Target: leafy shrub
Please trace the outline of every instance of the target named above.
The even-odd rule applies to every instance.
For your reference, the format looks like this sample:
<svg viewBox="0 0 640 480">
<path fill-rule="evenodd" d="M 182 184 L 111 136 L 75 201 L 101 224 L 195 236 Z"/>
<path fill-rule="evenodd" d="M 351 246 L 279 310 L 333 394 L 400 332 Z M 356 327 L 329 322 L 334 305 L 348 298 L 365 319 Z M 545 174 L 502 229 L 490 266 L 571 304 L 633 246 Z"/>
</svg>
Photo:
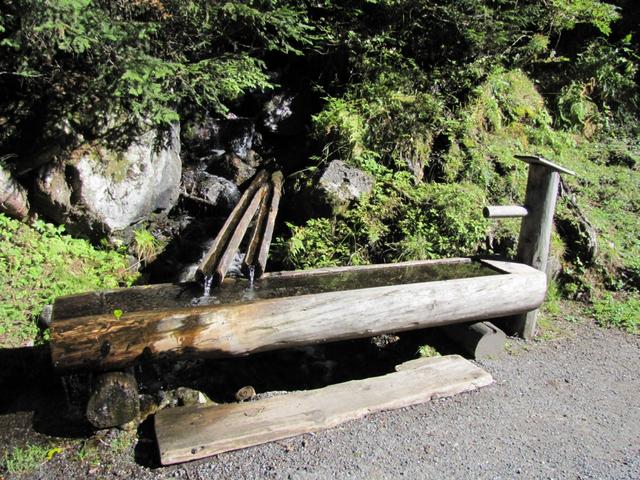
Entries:
<svg viewBox="0 0 640 480">
<path fill-rule="evenodd" d="M 146 229 L 142 228 L 134 229 L 133 236 L 132 249 L 138 263 L 143 265 L 153 261 L 161 251 L 163 247 L 160 241 L 155 238 L 153 234 Z"/>
<path fill-rule="evenodd" d="M 481 189 L 469 183 L 447 185 L 443 184 L 414 184 L 411 174 L 404 172 L 395 172 L 379 166 L 373 193 L 339 217 L 310 219 L 301 227 L 289 223 L 290 233 L 287 240 L 279 239 L 280 256 L 285 258 L 288 265 L 295 268 L 305 268 L 335 265 L 354 265 L 366 263 L 435 258 L 475 254 L 485 235 L 486 221 L 482 218 L 480 205 L 485 202 Z"/>
<path fill-rule="evenodd" d="M 121 2 L 102 0 L 14 0 L 4 4 L 0 13 L 0 89 L 14 94 L 1 97 L 0 108 L 6 121 L 0 145 L 13 150 L 25 142 L 28 149 L 34 135 L 43 140 L 65 138 L 69 132 L 80 133 L 86 138 L 123 134 L 130 125 L 144 121 L 165 124 L 175 121 L 181 113 L 192 111 L 225 113 L 229 102 L 252 89 L 265 89 L 272 86 L 263 58 L 270 52 L 295 55 L 312 42 L 314 36 L 305 11 L 294 2 L 285 1 L 212 2 L 201 0 L 176 0 Z"/>
<path fill-rule="evenodd" d="M 0 283 L 3 287 L 0 291 L 0 346 L 13 346 L 32 341 L 39 334 L 35 319 L 45 305 L 52 303 L 58 296 L 100 289 L 108 289 L 131 284 L 137 275 L 129 269 L 126 256 L 116 251 L 98 250 L 86 241 L 72 238 L 64 233 L 64 227 L 59 227 L 37 220 L 31 227 L 0 214 Z"/>
</svg>

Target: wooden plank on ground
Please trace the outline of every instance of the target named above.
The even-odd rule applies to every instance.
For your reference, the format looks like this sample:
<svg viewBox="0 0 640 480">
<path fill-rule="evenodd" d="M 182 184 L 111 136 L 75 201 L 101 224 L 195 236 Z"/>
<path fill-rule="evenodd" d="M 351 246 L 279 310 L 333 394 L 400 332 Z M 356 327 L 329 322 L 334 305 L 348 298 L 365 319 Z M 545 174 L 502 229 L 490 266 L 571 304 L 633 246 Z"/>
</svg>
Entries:
<svg viewBox="0 0 640 480">
<path fill-rule="evenodd" d="M 399 371 L 382 376 L 332 385 L 317 390 L 301 391 L 251 402 L 208 406 L 175 408 L 160 411 L 155 417 L 155 429 L 162 465 L 168 465 L 202 458 L 225 452 L 333 427 L 378 411 L 394 409 L 427 402 L 433 398 L 446 397 L 492 384 L 493 380 L 489 373 L 458 355 L 450 355 L 410 361 L 398 367 Z"/>
</svg>

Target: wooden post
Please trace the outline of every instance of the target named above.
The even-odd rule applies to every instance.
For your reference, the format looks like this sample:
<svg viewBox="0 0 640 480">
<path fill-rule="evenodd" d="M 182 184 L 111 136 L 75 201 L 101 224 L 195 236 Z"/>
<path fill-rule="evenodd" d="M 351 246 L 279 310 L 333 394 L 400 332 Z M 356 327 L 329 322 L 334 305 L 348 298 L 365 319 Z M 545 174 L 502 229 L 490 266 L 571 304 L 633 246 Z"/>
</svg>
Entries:
<svg viewBox="0 0 640 480">
<path fill-rule="evenodd" d="M 517 158 L 529 164 L 529 168 L 526 193 L 524 202 L 527 213 L 522 220 L 517 249 L 516 260 L 544 272 L 546 268 L 559 182 L 561 172 L 575 176 L 575 173 L 538 156 L 515 155 Z M 517 316 L 513 322 L 505 323 L 505 328 L 509 329 L 508 333 L 518 335 L 525 339 L 530 339 L 535 335 L 537 310 L 533 310 Z"/>
</svg>

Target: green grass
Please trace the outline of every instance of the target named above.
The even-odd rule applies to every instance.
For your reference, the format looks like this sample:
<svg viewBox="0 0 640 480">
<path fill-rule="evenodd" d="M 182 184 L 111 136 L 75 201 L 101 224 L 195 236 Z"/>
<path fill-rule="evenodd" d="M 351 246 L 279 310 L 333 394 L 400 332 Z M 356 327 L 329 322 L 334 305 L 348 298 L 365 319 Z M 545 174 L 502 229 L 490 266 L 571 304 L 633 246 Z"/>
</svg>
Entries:
<svg viewBox="0 0 640 480">
<path fill-rule="evenodd" d="M 621 296 L 615 297 L 610 293 L 606 293 L 594 302 L 592 310 L 598 324 L 604 327 L 615 327 L 623 329 L 634 334 L 640 334 L 640 297 L 637 293 L 628 295 L 625 297 Z"/>
<path fill-rule="evenodd" d="M 40 334 L 36 319 L 44 306 L 53 302 L 58 296 L 100 289 L 107 289 L 130 285 L 138 274 L 129 268 L 126 254 L 112 250 L 97 249 L 85 240 L 76 239 L 64 233 L 64 227 L 57 227 L 39 220 L 29 226 L 0 214 L 0 310 L 0 347 L 16 347 L 34 342 Z"/>
<path fill-rule="evenodd" d="M 3 469 L 10 474 L 22 474 L 32 472 L 48 460 L 50 449 L 46 446 L 32 444 L 28 444 L 23 447 L 16 447 L 10 452 L 2 463 Z"/>
</svg>

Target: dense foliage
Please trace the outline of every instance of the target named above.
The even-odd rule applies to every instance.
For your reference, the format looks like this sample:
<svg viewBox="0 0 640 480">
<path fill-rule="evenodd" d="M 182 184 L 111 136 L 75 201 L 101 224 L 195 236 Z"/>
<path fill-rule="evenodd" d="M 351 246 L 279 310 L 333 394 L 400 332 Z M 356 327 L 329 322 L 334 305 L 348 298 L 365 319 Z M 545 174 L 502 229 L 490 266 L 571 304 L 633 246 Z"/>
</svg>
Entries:
<svg viewBox="0 0 640 480">
<path fill-rule="evenodd" d="M 306 188 L 327 163 L 338 158 L 367 172 L 377 180 L 372 193 L 337 215 L 290 219 L 278 242 L 281 261 L 293 268 L 497 252 L 511 254 L 517 229 L 517 222 L 489 223 L 480 217 L 483 204 L 521 202 L 527 167 L 512 158 L 515 153 L 540 153 L 576 171 L 579 177 L 565 179 L 572 193 L 572 208 L 561 198 L 557 217 L 566 227 L 553 242 L 565 265 L 564 292 L 587 299 L 596 283 L 613 290 L 633 291 L 640 285 L 639 195 L 640 179 L 640 7 L 636 0 L 301 0 L 208 1 L 204 0 L 9 0 L 2 3 L 0 15 L 0 107 L 0 158 L 14 170 L 24 170 L 38 163 L 38 153 L 49 143 L 63 145 L 100 136 L 116 142 L 134 126 L 150 122 L 161 125 L 204 115 L 223 116 L 249 96 L 284 87 L 315 99 L 316 110 L 308 123 L 307 164 L 287 182 Z M 587 216 L 600 235 L 598 258 L 586 258 L 574 225 L 576 207 Z"/>
<path fill-rule="evenodd" d="M 29 226 L 0 214 L 0 319 L 0 346 L 16 346 L 35 337 L 38 327 L 33 317 L 39 315 L 44 305 L 51 304 L 57 296 L 130 285 L 138 274 L 129 267 L 127 256 L 117 252 L 97 249 L 84 240 L 75 239 L 64 233 L 64 227 L 46 223 L 40 220 Z"/>
<path fill-rule="evenodd" d="M 0 19 L 0 90 L 13 93 L 0 99 L 3 128 L 0 141 L 6 154 L 19 153 L 34 136 L 59 142 L 73 133 L 90 137 L 121 132 L 137 121 L 165 123 L 178 119 L 180 112 L 196 109 L 226 112 L 225 101 L 233 100 L 249 89 L 266 88 L 271 85 L 263 58 L 271 51 L 296 54 L 313 39 L 304 11 L 293 2 L 267 1 L 227 2 L 165 0 L 118 1 L 114 0 L 15 0 L 3 3 Z"/>
</svg>

